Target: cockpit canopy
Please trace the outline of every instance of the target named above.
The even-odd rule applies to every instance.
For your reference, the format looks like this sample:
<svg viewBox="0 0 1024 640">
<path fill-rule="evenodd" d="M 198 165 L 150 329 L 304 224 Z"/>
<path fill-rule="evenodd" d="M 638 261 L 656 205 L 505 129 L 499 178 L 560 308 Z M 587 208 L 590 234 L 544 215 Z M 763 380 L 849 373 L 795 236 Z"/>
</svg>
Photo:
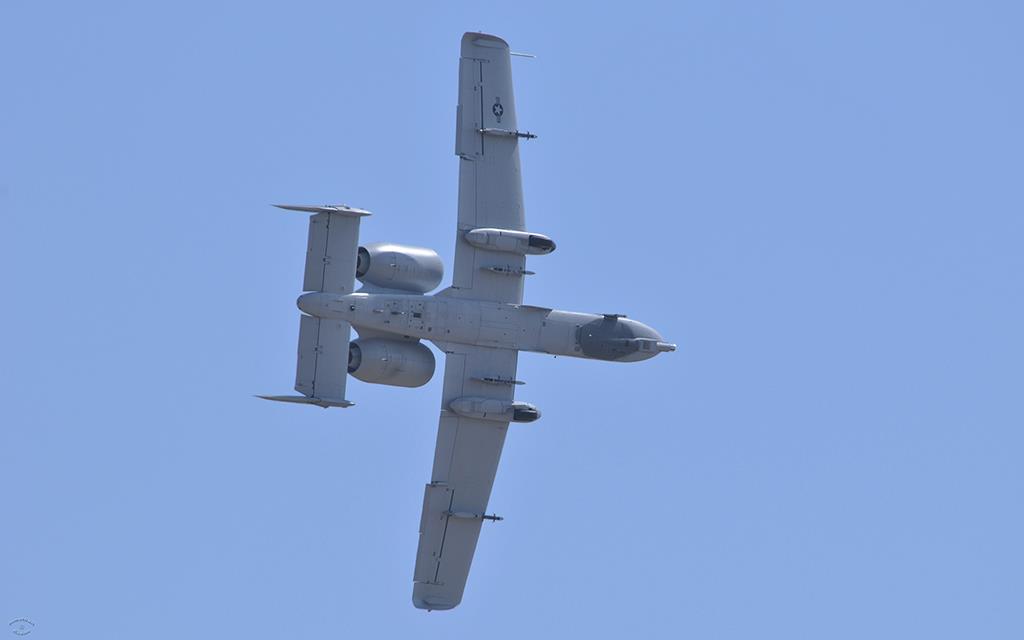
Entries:
<svg viewBox="0 0 1024 640">
<path fill-rule="evenodd" d="M 628 362 L 648 359 L 661 352 L 675 350 L 675 345 L 666 343 L 660 334 L 649 326 L 616 314 L 608 314 L 581 326 L 578 332 L 578 343 L 583 353 L 588 357 L 599 359 Z"/>
</svg>

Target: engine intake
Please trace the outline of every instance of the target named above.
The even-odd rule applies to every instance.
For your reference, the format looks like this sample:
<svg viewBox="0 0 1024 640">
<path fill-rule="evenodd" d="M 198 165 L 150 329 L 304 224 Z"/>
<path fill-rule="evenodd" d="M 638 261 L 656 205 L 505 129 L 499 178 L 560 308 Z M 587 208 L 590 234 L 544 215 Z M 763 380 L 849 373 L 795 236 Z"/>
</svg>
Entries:
<svg viewBox="0 0 1024 640">
<path fill-rule="evenodd" d="M 408 387 L 418 387 L 427 383 L 432 377 L 435 370 L 435 358 L 430 349 L 420 342 L 413 342 L 375 338 L 369 339 L 358 339 L 350 343 L 348 362 L 348 372 L 356 378 L 369 383 Z"/>
<path fill-rule="evenodd" d="M 437 287 L 443 278 L 443 264 L 437 253 L 429 249 L 390 243 L 369 243 L 358 248 L 356 276 L 361 282 L 383 288 L 418 293 L 425 293 Z"/>
</svg>

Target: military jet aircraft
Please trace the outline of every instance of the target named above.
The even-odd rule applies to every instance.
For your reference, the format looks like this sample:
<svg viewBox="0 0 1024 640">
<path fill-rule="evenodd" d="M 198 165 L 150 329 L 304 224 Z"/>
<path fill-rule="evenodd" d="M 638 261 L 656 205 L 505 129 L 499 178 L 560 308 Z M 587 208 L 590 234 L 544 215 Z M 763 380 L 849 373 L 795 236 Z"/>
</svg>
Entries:
<svg viewBox="0 0 1024 640">
<path fill-rule="evenodd" d="M 542 413 L 536 406 L 515 399 L 517 360 L 520 350 L 617 362 L 639 361 L 676 348 L 652 328 L 621 315 L 570 312 L 522 304 L 527 255 L 547 255 L 557 248 L 553 239 L 526 229 L 520 173 L 518 142 L 535 136 L 518 128 L 513 92 L 509 46 L 499 36 L 468 32 L 462 37 L 455 150 L 460 166 L 453 283 L 450 287 L 430 296 L 444 276 L 439 254 L 429 249 L 386 243 L 358 244 L 360 219 L 370 212 L 343 205 L 306 206 L 276 205 L 286 209 L 310 213 L 303 291 L 297 302 L 301 311 L 295 388 L 300 396 L 260 396 L 268 399 L 327 407 L 352 407 L 345 395 L 347 374 L 365 382 L 406 387 L 422 386 L 434 375 L 435 355 L 422 341 L 432 341 L 445 355 L 443 392 L 431 482 L 426 485 L 414 573 L 413 604 L 427 610 L 448 610 L 460 604 L 483 521 L 501 519 L 485 513 L 509 423 L 536 421 Z M 359 338 L 349 342 L 352 327 Z M 364 286 L 354 291 L 357 278 Z"/>
</svg>

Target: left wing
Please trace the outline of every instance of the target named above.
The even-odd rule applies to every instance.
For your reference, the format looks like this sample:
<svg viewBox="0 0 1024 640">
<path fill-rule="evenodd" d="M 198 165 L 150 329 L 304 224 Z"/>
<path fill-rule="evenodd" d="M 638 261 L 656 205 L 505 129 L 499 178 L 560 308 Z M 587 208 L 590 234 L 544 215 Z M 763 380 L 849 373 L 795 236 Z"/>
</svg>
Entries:
<svg viewBox="0 0 1024 640">
<path fill-rule="evenodd" d="M 431 483 L 426 486 L 415 569 L 413 600 L 416 607 L 426 609 L 451 609 L 461 601 L 495 476 L 509 422 L 463 417 L 447 409 L 453 400 L 463 397 L 485 398 L 504 401 L 513 400 L 518 351 L 479 346 L 446 344 L 446 362 L 442 404 Z"/>
</svg>

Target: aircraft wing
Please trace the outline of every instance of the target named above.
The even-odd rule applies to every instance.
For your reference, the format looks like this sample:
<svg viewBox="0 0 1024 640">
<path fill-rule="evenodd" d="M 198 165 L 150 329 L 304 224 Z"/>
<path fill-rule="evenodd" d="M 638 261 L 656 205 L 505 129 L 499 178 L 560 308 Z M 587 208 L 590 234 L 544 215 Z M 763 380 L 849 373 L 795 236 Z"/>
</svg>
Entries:
<svg viewBox="0 0 1024 640">
<path fill-rule="evenodd" d="M 507 43 L 496 36 L 478 33 L 465 33 L 461 45 L 456 135 L 456 153 L 460 158 L 458 210 L 458 223 L 452 288 L 446 295 L 517 304 L 522 302 L 525 256 L 476 248 L 465 240 L 466 231 L 478 228 L 492 228 L 525 231 L 525 225 L 518 144 L 520 137 L 533 136 L 518 131 L 511 73 L 510 52 Z"/>
<path fill-rule="evenodd" d="M 424 609 L 451 609 L 461 601 L 495 476 L 509 422 L 462 417 L 448 410 L 450 401 L 464 396 L 489 398 L 508 401 L 513 400 L 518 351 L 479 346 L 443 344 L 447 352 L 442 403 L 431 483 L 426 486 L 414 576 L 413 602 L 416 607 Z"/>
</svg>

